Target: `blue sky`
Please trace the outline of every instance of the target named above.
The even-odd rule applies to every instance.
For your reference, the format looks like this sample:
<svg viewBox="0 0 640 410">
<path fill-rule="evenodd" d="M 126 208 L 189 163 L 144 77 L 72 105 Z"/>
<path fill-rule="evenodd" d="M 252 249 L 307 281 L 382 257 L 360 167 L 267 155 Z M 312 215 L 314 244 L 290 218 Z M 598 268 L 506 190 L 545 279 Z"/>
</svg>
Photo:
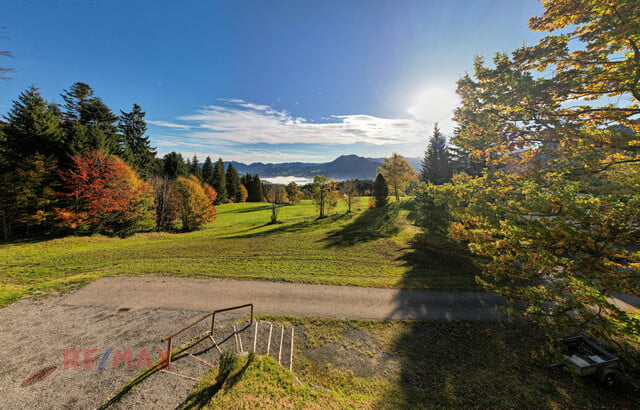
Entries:
<svg viewBox="0 0 640 410">
<path fill-rule="evenodd" d="M 31 84 L 38 86 L 46 99 L 62 102 L 59 94 L 77 81 L 87 82 L 115 112 L 128 111 L 135 102 L 147 112 L 150 139 L 161 155 L 176 150 L 184 155 L 250 162 L 325 162 L 345 153 L 379 158 L 397 152 L 406 156 L 421 156 L 435 121 L 449 135 L 454 125 L 449 119 L 456 104 L 455 81 L 471 69 L 474 55 L 490 57 L 497 51 L 509 52 L 524 43 L 533 44 L 541 35 L 527 29 L 528 18 L 541 12 L 541 4 L 538 0 L 307 1 L 303 0 L 245 1 L 162 1 L 24 0 L 7 2 L 2 6 L 0 49 L 12 51 L 14 58 L 1 57 L 0 65 L 15 67 L 12 80 L 0 82 L 0 113 L 5 114 L 19 94 Z"/>
</svg>

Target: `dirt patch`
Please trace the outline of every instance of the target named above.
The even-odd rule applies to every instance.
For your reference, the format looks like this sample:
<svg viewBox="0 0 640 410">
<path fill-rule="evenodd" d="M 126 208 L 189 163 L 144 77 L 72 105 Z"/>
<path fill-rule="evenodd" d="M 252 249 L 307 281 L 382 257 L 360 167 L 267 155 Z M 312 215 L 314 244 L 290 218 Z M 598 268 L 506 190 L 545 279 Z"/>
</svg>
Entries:
<svg viewBox="0 0 640 410">
<path fill-rule="evenodd" d="M 155 309 L 130 310 L 124 314 L 114 314 L 114 308 L 83 306 L 61 306 L 62 296 L 55 296 L 41 300 L 22 300 L 0 310 L 0 408 L 61 409 L 84 409 L 97 407 L 147 366 L 147 357 L 154 362 L 159 356 L 157 350 L 166 348 L 159 339 L 202 314 L 198 312 Z M 166 384 L 165 389 L 170 392 L 171 386 Z M 126 356 L 130 351 L 130 361 Z"/>
<path fill-rule="evenodd" d="M 304 326 L 299 326 L 297 330 L 298 338 L 297 343 L 299 347 L 297 352 L 298 358 L 311 363 L 321 368 L 333 367 L 334 368 L 351 369 L 356 376 L 363 377 L 386 376 L 396 374 L 399 370 L 398 359 L 384 353 L 382 344 L 377 340 L 373 334 L 362 329 L 347 327 L 343 329 L 337 328 L 336 334 L 330 335 L 322 340 L 311 343 L 310 344 Z"/>
</svg>

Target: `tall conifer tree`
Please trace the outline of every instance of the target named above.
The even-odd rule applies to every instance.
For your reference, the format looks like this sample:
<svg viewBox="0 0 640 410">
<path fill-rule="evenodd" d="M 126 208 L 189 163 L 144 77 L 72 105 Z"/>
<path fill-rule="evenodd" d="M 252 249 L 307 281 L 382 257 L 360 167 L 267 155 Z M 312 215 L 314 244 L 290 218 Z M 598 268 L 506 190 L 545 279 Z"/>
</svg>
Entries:
<svg viewBox="0 0 640 410">
<path fill-rule="evenodd" d="M 115 124 L 118 118 L 99 97 L 94 96 L 94 91 L 87 83 L 77 82 L 61 96 L 65 102 L 64 106 L 65 128 L 67 135 L 67 139 L 73 152 L 78 153 L 96 149 L 100 150 L 106 153 L 121 155 L 122 143 Z"/>
<path fill-rule="evenodd" d="M 231 163 L 227 168 L 226 177 L 227 193 L 229 198 L 235 202 L 240 202 L 240 197 L 241 193 L 240 188 L 240 179 L 236 170 Z"/>
<path fill-rule="evenodd" d="M 204 162 L 202 170 L 202 178 L 204 182 L 210 185 L 212 185 L 212 180 L 214 172 L 214 168 L 213 167 L 211 157 L 207 156 Z"/>
<path fill-rule="evenodd" d="M 14 167 L 27 157 L 29 157 L 37 152 L 47 157 L 53 157 L 57 159 L 64 155 L 64 134 L 58 119 L 48 103 L 44 100 L 36 87 L 32 86 L 19 95 L 18 100 L 13 102 L 12 108 L 4 118 L 9 122 L 3 129 L 4 139 L 0 142 L 4 157 L 8 162 L 7 166 Z"/>
<path fill-rule="evenodd" d="M 264 199 L 264 195 L 262 183 L 258 174 L 253 175 L 247 174 L 242 177 L 241 182 L 247 190 L 248 195 L 246 201 L 249 202 L 262 202 Z"/>
<path fill-rule="evenodd" d="M 200 167 L 199 162 L 197 155 L 194 154 L 193 158 L 191 162 L 189 173 L 195 176 L 202 182 L 203 180 L 202 168 Z"/>
<path fill-rule="evenodd" d="M 215 189 L 218 194 L 217 200 L 217 204 L 226 203 L 228 199 L 227 189 L 226 184 L 226 176 L 225 172 L 224 163 L 220 157 L 214 168 L 211 186 Z"/>
<path fill-rule="evenodd" d="M 384 206 L 388 203 L 388 199 L 389 191 L 387 183 L 382 173 L 378 173 L 378 174 L 374 182 L 374 187 L 373 192 L 375 200 L 375 206 L 380 207 Z"/>
<path fill-rule="evenodd" d="M 439 185 L 450 181 L 452 174 L 452 165 L 446 139 L 440 131 L 437 122 L 434 126 L 433 133 L 429 141 L 427 149 L 425 150 L 420 177 L 421 181 Z"/>
<path fill-rule="evenodd" d="M 146 123 L 144 120 L 145 113 L 138 104 L 134 104 L 131 112 L 127 112 L 121 111 L 118 128 L 122 136 L 123 147 L 121 149 L 122 153 L 121 157 L 143 178 L 149 178 L 153 172 L 155 167 L 155 159 L 156 153 L 155 149 L 150 146 L 149 138 L 144 136 L 147 129 Z"/>
<path fill-rule="evenodd" d="M 171 152 L 163 157 L 162 164 L 162 172 L 164 176 L 170 179 L 175 179 L 179 176 L 185 176 L 188 174 L 188 170 L 183 158 L 181 154 L 175 152 Z"/>
</svg>

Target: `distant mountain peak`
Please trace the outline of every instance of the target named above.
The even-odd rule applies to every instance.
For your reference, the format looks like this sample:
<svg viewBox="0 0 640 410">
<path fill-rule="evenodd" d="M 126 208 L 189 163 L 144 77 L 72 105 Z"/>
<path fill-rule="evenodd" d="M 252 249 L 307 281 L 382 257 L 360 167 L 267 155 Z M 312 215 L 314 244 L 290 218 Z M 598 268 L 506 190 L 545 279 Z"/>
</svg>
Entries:
<svg viewBox="0 0 640 410">
<path fill-rule="evenodd" d="M 332 161 L 327 163 L 305 163 L 299 162 L 275 164 L 256 162 L 248 165 L 240 162 L 230 161 L 239 174 L 258 174 L 263 178 L 290 177 L 312 178 L 318 175 L 324 175 L 337 180 L 358 179 L 375 179 L 376 175 L 376 169 L 384 163 L 384 158 L 371 158 L 363 157 L 353 154 L 346 154 L 338 157 Z M 420 158 L 404 158 L 415 168 L 420 165 Z"/>
</svg>

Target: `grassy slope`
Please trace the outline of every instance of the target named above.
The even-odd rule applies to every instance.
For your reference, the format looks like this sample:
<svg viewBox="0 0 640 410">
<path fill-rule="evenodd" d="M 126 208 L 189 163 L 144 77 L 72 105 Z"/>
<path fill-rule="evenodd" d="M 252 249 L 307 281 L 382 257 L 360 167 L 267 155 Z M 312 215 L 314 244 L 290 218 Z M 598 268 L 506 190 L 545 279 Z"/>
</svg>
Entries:
<svg viewBox="0 0 640 410">
<path fill-rule="evenodd" d="M 69 237 L 39 242 L 0 245 L 0 307 L 24 295 L 66 290 L 104 276 L 136 276 L 140 275 L 256 279 L 359 286 L 450 289 L 462 290 L 475 288 L 473 269 L 468 264 L 461 267 L 459 258 L 443 259 L 436 256 L 418 260 L 409 243 L 416 232 L 406 221 L 408 211 L 396 205 L 387 213 L 366 209 L 366 198 L 361 198 L 355 213 L 345 215 L 343 206 L 326 219 L 317 220 L 315 206 L 309 201 L 281 208 L 280 217 L 282 224 L 269 225 L 270 205 L 257 203 L 230 204 L 218 206 L 218 219 L 201 231 L 183 234 L 149 233 L 125 239 L 102 237 Z"/>
<path fill-rule="evenodd" d="M 377 387 L 383 387 L 383 382 L 368 380 L 354 385 L 346 389 L 315 389 L 306 384 L 299 384 L 290 372 L 282 367 L 271 357 L 251 356 L 238 357 L 238 362 L 234 370 L 224 382 L 217 380 L 218 369 L 214 368 L 202 378 L 187 399 L 183 409 L 190 409 L 204 408 L 209 409 L 258 408 L 301 408 L 310 409 L 333 408 L 354 408 L 367 402 Z M 342 386 L 346 387 L 350 384 L 348 380 L 342 380 Z M 364 384 L 368 395 L 363 395 Z M 353 382 L 354 378 L 346 377 Z"/>
<path fill-rule="evenodd" d="M 298 328 L 294 371 L 301 384 L 286 370 L 267 358 L 256 358 L 250 364 L 243 360 L 227 382 L 215 385 L 216 368 L 200 381 L 190 396 L 187 408 L 455 408 L 637 408 L 640 399 L 624 387 L 609 389 L 592 379 L 576 379 L 561 369 L 547 369 L 531 358 L 531 352 L 539 351 L 546 339 L 541 332 L 526 324 L 443 322 L 401 322 L 279 318 Z"/>
</svg>

